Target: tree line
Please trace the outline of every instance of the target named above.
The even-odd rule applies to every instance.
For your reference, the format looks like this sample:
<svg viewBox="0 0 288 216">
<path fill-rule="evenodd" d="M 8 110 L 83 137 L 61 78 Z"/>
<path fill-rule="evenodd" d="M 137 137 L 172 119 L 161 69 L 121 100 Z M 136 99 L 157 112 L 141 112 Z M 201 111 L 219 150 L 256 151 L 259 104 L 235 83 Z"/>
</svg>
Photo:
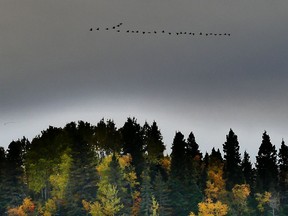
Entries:
<svg viewBox="0 0 288 216">
<path fill-rule="evenodd" d="M 140 125 L 135 118 L 128 118 L 124 125 L 118 129 L 112 120 L 101 120 L 95 125 L 82 121 L 69 123 L 62 128 L 50 127 L 30 141 L 24 137 L 16 141 L 12 141 L 6 150 L 0 146 L 0 215 L 19 216 L 42 215 L 46 216 L 59 215 L 79 216 L 83 215 L 104 216 L 122 215 L 165 216 L 173 215 L 177 216 L 248 215 L 288 215 L 288 147 L 283 140 L 278 152 L 272 143 L 267 132 L 263 132 L 262 141 L 256 159 L 255 168 L 251 162 L 249 153 L 240 154 L 240 147 L 237 136 L 231 128 L 223 145 L 223 156 L 219 149 L 213 148 L 211 152 L 203 154 L 200 150 L 193 133 L 188 134 L 187 138 L 179 131 L 175 133 L 170 155 L 163 155 L 166 148 L 163 142 L 162 134 L 155 121 L 151 124 Z"/>
</svg>

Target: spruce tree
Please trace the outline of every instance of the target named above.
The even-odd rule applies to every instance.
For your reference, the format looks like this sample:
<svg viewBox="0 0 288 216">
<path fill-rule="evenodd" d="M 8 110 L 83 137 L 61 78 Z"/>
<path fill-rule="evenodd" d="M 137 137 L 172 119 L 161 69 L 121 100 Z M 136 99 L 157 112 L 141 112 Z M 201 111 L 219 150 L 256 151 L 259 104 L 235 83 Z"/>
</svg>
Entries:
<svg viewBox="0 0 288 216">
<path fill-rule="evenodd" d="M 24 182 L 25 178 L 25 171 L 23 167 L 26 155 L 26 151 L 31 143 L 24 137 L 23 139 L 16 141 L 12 141 L 9 145 L 7 150 L 6 159 L 6 170 L 4 178 L 4 185 L 3 191 L 5 195 L 3 200 L 0 201 L 4 203 L 5 207 L 10 206 L 10 207 L 14 206 L 15 207 L 21 204 L 27 192 L 27 182 Z"/>
<path fill-rule="evenodd" d="M 94 132 L 93 127 L 89 123 L 79 122 L 78 125 L 73 122 L 66 125 L 64 129 L 71 152 L 72 162 L 69 175 L 69 179 L 67 184 L 66 201 L 65 207 L 66 211 L 66 215 L 76 216 L 84 214 L 84 210 L 82 207 L 82 200 L 95 200 L 97 188 L 96 185 L 97 185 L 98 177 L 95 169 L 97 162 L 97 158 L 94 151 L 91 139 Z"/>
<path fill-rule="evenodd" d="M 170 216 L 172 211 L 171 207 L 170 196 L 169 198 L 170 191 L 168 186 L 168 182 L 164 181 L 164 180 L 160 172 L 158 172 L 155 178 L 155 180 L 153 184 L 154 194 L 157 201 L 159 205 L 159 215 L 164 216 Z"/>
<path fill-rule="evenodd" d="M 5 208 L 7 203 L 5 202 L 7 194 L 5 192 L 5 187 L 6 181 L 5 183 L 6 171 L 6 153 L 3 147 L 0 147 L 0 215 L 4 215 L 4 213 L 6 210 Z"/>
<path fill-rule="evenodd" d="M 154 121 L 151 127 L 148 127 L 147 135 L 146 140 L 146 148 L 148 156 L 148 160 L 152 162 L 157 162 L 164 157 L 163 153 L 165 149 L 165 146 L 162 140 L 163 138 L 159 129 L 158 128 L 157 123 Z"/>
<path fill-rule="evenodd" d="M 152 186 L 150 181 L 149 172 L 148 170 L 144 170 L 141 176 L 142 180 L 141 189 L 140 193 L 141 195 L 140 214 L 141 213 L 140 215 L 146 216 L 150 216 L 152 212 L 151 209 L 152 205 L 152 201 L 153 191 Z"/>
<path fill-rule="evenodd" d="M 250 162 L 250 157 L 248 153 L 245 150 L 243 158 L 241 165 L 241 169 L 243 174 L 244 179 L 244 183 L 250 185 L 250 189 L 253 190 L 254 186 L 254 174 L 251 161 Z"/>
<path fill-rule="evenodd" d="M 132 164 L 135 168 L 136 173 L 138 178 L 140 178 L 144 165 L 144 158 L 143 153 L 144 155 L 143 144 L 143 132 L 140 126 L 137 122 L 135 118 L 131 119 L 132 118 L 128 118 L 124 125 L 121 129 L 121 133 L 123 146 L 123 154 L 130 154 L 132 158 Z"/>
<path fill-rule="evenodd" d="M 185 170 L 183 170 L 183 169 L 185 162 L 186 143 L 184 139 L 184 135 L 180 132 L 176 132 L 172 145 L 171 160 L 171 176 L 175 177 L 176 178 L 183 179 L 185 176 Z"/>
<path fill-rule="evenodd" d="M 227 190 L 231 190 L 234 186 L 235 184 L 239 184 L 243 183 L 243 179 L 240 165 L 241 161 L 241 157 L 239 152 L 239 148 L 240 148 L 237 136 L 233 131 L 234 130 L 230 129 L 229 133 L 226 137 L 226 141 L 223 145 L 224 157 L 225 160 L 224 165 L 224 178 L 228 180 L 226 180 L 226 184 Z"/>
<path fill-rule="evenodd" d="M 199 149 L 199 146 L 196 141 L 195 138 L 194 134 L 191 132 L 188 137 L 187 142 L 185 153 L 185 169 L 186 177 L 193 181 L 199 186 L 200 186 L 201 178 L 201 168 L 202 154 Z"/>
<path fill-rule="evenodd" d="M 270 138 L 266 131 L 263 134 L 262 138 L 262 142 L 259 148 L 258 155 L 256 156 L 257 180 L 256 182 L 257 186 L 257 191 L 263 193 L 261 192 L 268 191 L 273 191 L 277 189 L 278 187 L 278 175 L 277 156 L 277 152 L 274 145 L 271 144 Z"/>
<path fill-rule="evenodd" d="M 288 177 L 288 147 L 285 143 L 283 139 L 280 147 L 278 157 L 279 155 L 279 184 L 280 198 L 281 206 L 284 207 L 285 207 L 287 214 L 288 212 L 288 181 L 287 183 Z"/>
</svg>

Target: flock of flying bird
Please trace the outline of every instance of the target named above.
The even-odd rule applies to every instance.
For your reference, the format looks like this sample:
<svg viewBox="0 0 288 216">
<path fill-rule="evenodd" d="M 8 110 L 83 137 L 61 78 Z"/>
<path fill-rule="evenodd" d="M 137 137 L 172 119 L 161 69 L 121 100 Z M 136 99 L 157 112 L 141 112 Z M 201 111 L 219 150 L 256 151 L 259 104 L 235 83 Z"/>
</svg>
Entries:
<svg viewBox="0 0 288 216">
<path fill-rule="evenodd" d="M 195 35 L 202 36 L 231 36 L 231 34 L 229 33 L 206 33 L 198 32 L 200 33 L 190 32 L 181 32 L 183 31 L 177 32 L 172 32 L 163 30 L 161 31 L 155 31 L 157 30 L 149 31 L 131 30 L 125 29 L 127 30 L 120 30 L 120 28 L 123 24 L 124 23 L 120 23 L 110 28 L 109 27 L 103 28 L 98 27 L 94 29 L 90 27 L 90 31 L 96 30 L 97 31 L 102 31 L 102 30 L 106 31 L 113 30 L 119 33 L 122 32 L 138 34 L 156 34 L 161 33 L 159 34 L 177 35 L 186 35 L 197 36 Z"/>
</svg>

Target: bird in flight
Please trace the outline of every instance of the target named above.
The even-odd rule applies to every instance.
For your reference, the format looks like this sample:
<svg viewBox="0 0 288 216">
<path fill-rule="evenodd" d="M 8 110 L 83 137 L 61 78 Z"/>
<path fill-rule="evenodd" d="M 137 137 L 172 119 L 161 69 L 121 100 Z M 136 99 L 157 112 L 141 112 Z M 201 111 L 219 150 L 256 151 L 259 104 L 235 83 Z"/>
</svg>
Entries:
<svg viewBox="0 0 288 216">
<path fill-rule="evenodd" d="M 156 34 L 161 32 L 161 33 L 170 35 L 175 34 L 178 36 L 183 35 L 191 35 L 210 36 L 208 35 L 213 36 L 211 35 L 218 36 L 231 36 L 231 34 L 226 32 L 227 33 L 224 33 L 200 32 L 198 34 L 193 32 L 179 31 L 181 32 L 174 32 L 163 30 L 164 29 L 157 31 L 158 30 L 144 31 L 139 30 L 133 29 L 135 30 L 129 29 L 128 29 L 121 31 L 122 32 L 130 33 L 134 33 L 151 34 Z M 112 30 L 118 32 L 120 32 L 120 29 L 120 27 L 124 24 L 121 22 L 116 25 L 110 26 L 110 27 L 108 26 L 101 28 L 101 30 L 107 30 L 105 31 Z M 100 28 L 98 27 L 95 29 L 98 31 L 100 31 Z M 91 31 L 95 30 L 91 27 L 89 30 L 90 31 Z"/>
</svg>

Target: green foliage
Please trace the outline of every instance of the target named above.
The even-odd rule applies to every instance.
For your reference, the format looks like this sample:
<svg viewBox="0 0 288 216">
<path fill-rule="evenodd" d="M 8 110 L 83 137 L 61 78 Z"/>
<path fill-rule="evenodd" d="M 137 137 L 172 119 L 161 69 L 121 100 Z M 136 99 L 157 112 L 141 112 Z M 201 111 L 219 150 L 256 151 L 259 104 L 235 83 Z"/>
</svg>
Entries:
<svg viewBox="0 0 288 216">
<path fill-rule="evenodd" d="M 287 215 L 288 175 L 288 148 L 282 140 L 277 162 L 277 152 L 275 146 L 271 144 L 269 137 L 265 131 L 256 160 L 256 168 L 253 168 L 249 155 L 245 150 L 241 163 L 237 137 L 231 129 L 223 146 L 224 160 L 219 149 L 213 148 L 210 155 L 206 154 L 204 159 L 192 131 L 186 140 L 181 132 L 176 133 L 173 142 L 171 155 L 163 156 L 163 152 L 165 148 L 160 131 L 155 121 L 151 126 L 147 122 L 142 128 L 137 122 L 135 118 L 128 118 L 123 127 L 117 130 L 113 121 L 101 121 L 95 126 L 81 121 L 77 123 L 71 122 L 63 128 L 50 127 L 33 139 L 31 143 L 25 138 L 21 140 L 11 142 L 6 151 L 0 147 L 0 215 L 28 215 L 54 216 L 59 215 L 80 216 L 89 214 L 96 215 L 151 215 L 168 216 L 173 215 L 186 216 L 198 211 L 198 215 L 270 215 Z M 235 184 L 243 180 L 244 184 Z"/>
<path fill-rule="evenodd" d="M 118 192 L 117 187 L 110 184 L 108 184 L 105 181 L 99 182 L 98 187 L 97 201 L 93 203 L 89 203 L 83 199 L 82 203 L 86 211 L 87 211 L 93 216 L 112 216 L 117 215 L 120 210 L 124 207 L 121 203 L 120 199 L 118 196 Z"/>
</svg>

